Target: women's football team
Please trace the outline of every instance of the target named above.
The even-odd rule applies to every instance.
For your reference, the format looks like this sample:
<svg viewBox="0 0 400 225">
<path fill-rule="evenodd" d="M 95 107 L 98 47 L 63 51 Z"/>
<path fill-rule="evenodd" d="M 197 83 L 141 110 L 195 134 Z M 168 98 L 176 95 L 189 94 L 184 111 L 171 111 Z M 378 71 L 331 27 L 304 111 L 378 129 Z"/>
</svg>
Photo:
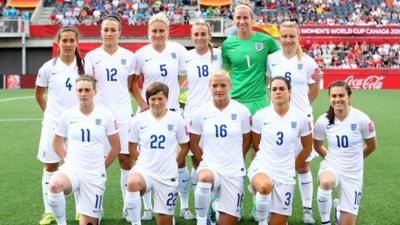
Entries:
<svg viewBox="0 0 400 225">
<path fill-rule="evenodd" d="M 206 21 L 197 21 L 192 24 L 191 37 L 195 49 L 188 51 L 176 42 L 168 41 L 169 21 L 163 13 L 152 15 L 148 25 L 148 35 L 151 42 L 134 53 L 117 45 L 122 30 L 119 18 L 112 16 L 105 17 L 101 24 L 102 45 L 81 58 L 78 51 L 78 30 L 73 26 L 63 26 L 55 39 L 59 50 L 57 56 L 44 64 L 39 70 L 36 85 L 36 100 L 44 113 L 39 148 L 38 158 L 44 165 L 42 184 L 44 211 L 39 224 L 46 225 L 55 221 L 61 225 L 66 224 L 65 197 L 74 193 L 76 206 L 76 218 L 81 225 L 98 224 L 102 217 L 107 167 L 117 158 L 121 167 L 122 217 L 133 225 L 141 224 L 141 220 L 151 220 L 156 213 L 156 225 L 174 225 L 175 204 L 179 195 L 181 205 L 180 216 L 187 220 L 197 219 L 197 225 L 207 225 L 210 221 L 209 208 L 218 213 L 218 225 L 236 224 L 241 217 L 244 194 L 244 180 L 247 173 L 250 184 L 248 188 L 253 195 L 253 217 L 259 224 L 286 225 L 291 214 L 297 171 L 304 215 L 302 219 L 305 224 L 315 224 L 312 212 L 313 184 L 310 163 L 317 153 L 323 158 L 318 173 L 317 203 L 322 224 L 354 225 L 362 197 L 363 175 L 363 161 L 377 146 L 374 123 L 366 114 L 350 105 L 352 94 L 350 87 L 343 80 L 330 83 L 328 92 L 329 110 L 319 117 L 314 126 L 311 103 L 318 95 L 322 72 L 308 55 L 304 54 L 299 43 L 299 30 L 295 22 L 285 22 L 280 25 L 280 39 L 276 41 L 268 35 L 252 31 L 253 11 L 246 5 L 238 5 L 234 12 L 234 22 L 237 32 L 225 40 L 221 50 L 211 45 L 211 29 Z M 188 94 L 183 112 L 179 107 L 178 100 L 181 84 L 186 79 L 188 86 Z M 195 217 L 189 209 L 189 189 L 190 179 L 194 190 Z M 138 112 L 134 117 L 129 92 L 138 103 Z M 192 161 L 191 176 L 185 164 L 185 156 L 190 154 Z M 245 161 L 248 150 L 252 150 L 250 167 L 246 170 Z M 338 199 L 332 199 L 332 191 L 336 187 L 339 192 Z M 144 83 L 140 94 L 137 81 L 141 79 Z M 141 215 L 143 197 L 144 215 Z M 331 221 L 331 208 L 335 212 Z M 271 90 L 267 96 L 267 85 Z M 327 147 L 322 144 L 326 139 Z"/>
</svg>

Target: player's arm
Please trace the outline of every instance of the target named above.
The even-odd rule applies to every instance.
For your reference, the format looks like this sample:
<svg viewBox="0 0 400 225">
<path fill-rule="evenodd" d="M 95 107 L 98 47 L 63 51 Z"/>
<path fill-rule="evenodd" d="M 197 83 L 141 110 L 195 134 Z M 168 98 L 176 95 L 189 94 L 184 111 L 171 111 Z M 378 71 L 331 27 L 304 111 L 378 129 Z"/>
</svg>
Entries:
<svg viewBox="0 0 400 225">
<path fill-rule="evenodd" d="M 377 145 L 377 141 L 376 137 L 373 137 L 371 138 L 363 140 L 365 141 L 365 146 L 363 152 L 363 157 L 365 158 L 367 157 L 376 149 Z"/>
<path fill-rule="evenodd" d="M 193 167 L 196 169 L 202 159 L 202 156 L 203 152 L 199 145 L 201 136 L 193 133 L 190 133 L 189 136 L 190 136 L 190 140 L 189 143 L 190 149 L 193 154 L 193 158 L 195 159 L 193 162 Z"/>
<path fill-rule="evenodd" d="M 316 152 L 323 158 L 327 155 L 327 150 L 323 145 L 323 140 L 319 140 L 313 139 L 313 145 Z"/>
<path fill-rule="evenodd" d="M 149 108 L 148 104 L 145 101 L 140 94 L 138 83 L 138 81 L 143 75 L 141 74 L 139 75 L 129 76 L 132 77 L 130 83 L 130 90 L 139 107 L 141 112 L 148 110 Z"/>
<path fill-rule="evenodd" d="M 311 76 L 311 78 L 316 82 L 312 84 L 309 84 L 309 93 L 308 95 L 310 103 L 311 103 L 316 99 L 318 95 L 320 90 L 319 85 L 320 87 L 320 81 L 322 80 L 323 74 L 322 70 L 317 67 L 318 68 L 314 69 L 313 73 Z"/>
<path fill-rule="evenodd" d="M 129 152 L 131 156 L 133 159 L 133 160 L 137 161 L 139 156 L 139 152 L 137 148 L 138 144 L 138 143 L 129 142 Z"/>
<path fill-rule="evenodd" d="M 180 149 L 177 155 L 177 156 L 176 160 L 179 168 L 181 168 L 185 166 L 185 158 L 187 154 L 189 151 L 189 143 L 181 143 L 183 144 L 179 144 Z"/>
<path fill-rule="evenodd" d="M 44 96 L 45 93 L 47 89 L 48 88 L 44 87 L 36 86 L 35 91 L 35 97 L 37 102 L 39 106 L 42 110 L 43 111 L 45 111 L 47 102 L 46 101 L 45 97 Z"/>
<path fill-rule="evenodd" d="M 58 135 L 54 135 L 53 142 L 53 148 L 55 151 L 55 152 L 60 158 L 62 160 L 64 159 L 67 153 L 67 151 L 64 147 L 64 143 L 65 139 L 64 137 Z"/>
<path fill-rule="evenodd" d="M 258 152 L 259 150 L 259 146 L 261 138 L 261 134 L 255 133 L 257 132 L 252 131 L 251 134 L 251 136 L 252 144 L 254 152 Z"/>
<path fill-rule="evenodd" d="M 301 137 L 302 150 L 299 153 L 296 158 L 295 165 L 297 171 L 299 167 L 300 168 L 301 168 L 307 158 L 310 154 L 312 150 L 312 135 L 311 133 L 309 134 Z"/>
<path fill-rule="evenodd" d="M 105 158 L 105 165 L 107 169 L 108 167 L 118 155 L 120 151 L 121 147 L 120 146 L 120 141 L 119 134 L 118 132 L 114 134 L 108 136 L 108 140 L 110 145 L 110 149 L 108 153 Z"/>
<path fill-rule="evenodd" d="M 247 151 L 248 153 L 251 143 L 251 132 L 249 132 L 244 134 L 243 135 L 243 142 L 242 146 L 243 154 L 243 158 L 246 159 Z"/>
</svg>

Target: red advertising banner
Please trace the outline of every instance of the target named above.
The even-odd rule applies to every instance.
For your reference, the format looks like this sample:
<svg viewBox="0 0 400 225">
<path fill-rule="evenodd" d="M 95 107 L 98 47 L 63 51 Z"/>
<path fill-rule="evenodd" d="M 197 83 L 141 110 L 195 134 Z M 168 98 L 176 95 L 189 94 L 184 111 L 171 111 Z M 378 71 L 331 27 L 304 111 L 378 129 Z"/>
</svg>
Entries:
<svg viewBox="0 0 400 225">
<path fill-rule="evenodd" d="M 345 81 L 349 84 L 352 89 L 358 89 L 362 90 L 367 89 L 400 89 L 400 69 L 393 70 L 371 69 L 323 69 L 324 73 L 323 84 L 323 88 L 327 89 L 330 83 L 334 81 L 341 80 Z"/>
<path fill-rule="evenodd" d="M 369 37 L 367 36 L 374 37 L 384 37 L 391 38 L 400 36 L 400 26 L 310 26 L 304 25 L 300 26 L 300 30 L 301 36 L 305 37 L 310 36 L 348 36 Z"/>
<path fill-rule="evenodd" d="M 30 37 L 55 37 L 58 31 L 62 27 L 59 25 L 30 25 Z M 122 36 L 127 37 L 147 37 L 147 26 L 143 25 L 123 25 L 122 30 Z M 174 37 L 189 37 L 191 30 L 191 25 L 178 25 L 174 24 L 169 26 L 169 36 Z M 78 31 L 79 29 L 80 36 L 85 37 L 100 37 L 100 26 L 96 25 L 77 25 Z"/>
</svg>

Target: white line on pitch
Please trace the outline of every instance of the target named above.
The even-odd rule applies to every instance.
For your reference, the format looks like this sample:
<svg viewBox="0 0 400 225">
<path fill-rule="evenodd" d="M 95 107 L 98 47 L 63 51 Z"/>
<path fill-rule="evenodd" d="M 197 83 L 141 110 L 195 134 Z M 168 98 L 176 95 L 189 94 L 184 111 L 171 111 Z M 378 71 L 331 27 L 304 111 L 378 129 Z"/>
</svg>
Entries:
<svg viewBox="0 0 400 225">
<path fill-rule="evenodd" d="M 24 96 L 22 97 L 14 97 L 10 98 L 0 99 L 0 102 L 5 102 L 17 100 L 20 100 L 32 98 L 35 96 Z"/>
</svg>

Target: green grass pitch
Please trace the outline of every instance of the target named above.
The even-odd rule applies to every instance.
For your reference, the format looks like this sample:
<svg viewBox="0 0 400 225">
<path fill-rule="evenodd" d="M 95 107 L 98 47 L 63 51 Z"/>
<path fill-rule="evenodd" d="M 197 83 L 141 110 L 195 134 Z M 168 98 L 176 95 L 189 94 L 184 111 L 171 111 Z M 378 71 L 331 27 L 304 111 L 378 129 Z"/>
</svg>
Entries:
<svg viewBox="0 0 400 225">
<path fill-rule="evenodd" d="M 17 225 L 38 224 L 43 208 L 41 189 L 42 164 L 36 158 L 40 132 L 42 113 L 36 103 L 33 90 L 0 90 L 0 225 Z M 354 107 L 358 108 L 367 113 L 375 122 L 378 138 L 378 148 L 372 155 L 365 160 L 364 181 L 363 195 L 357 223 L 361 225 L 391 225 L 400 224 L 399 218 L 400 206 L 399 176 L 400 146 L 399 132 L 400 128 L 400 91 L 388 90 L 382 91 L 373 90 L 369 91 L 354 91 L 351 103 Z M 122 205 L 119 183 L 120 175 L 118 164 L 116 160 L 108 170 L 108 179 L 104 205 L 105 216 L 102 225 L 116 225 L 129 224 L 121 218 Z M 289 219 L 289 224 L 301 224 L 302 208 L 299 194 L 296 190 L 293 206 L 293 214 Z M 327 92 L 323 90 L 313 106 L 315 119 L 328 108 Z M 312 168 L 314 179 L 314 194 L 313 211 L 318 224 L 320 222 L 317 206 L 315 199 L 317 187 L 316 175 L 320 161 L 319 157 L 312 162 Z M 258 224 L 250 219 L 251 204 L 251 194 L 246 193 L 244 202 L 245 218 L 239 224 L 243 225 Z M 69 224 L 79 224 L 73 220 L 74 214 L 74 208 L 73 197 L 69 197 L 67 201 L 67 216 Z M 195 221 L 184 221 L 177 217 L 177 224 L 195 224 Z M 193 213 L 193 197 L 191 193 L 190 206 Z M 154 219 L 153 221 L 144 224 L 155 224 Z"/>
</svg>

